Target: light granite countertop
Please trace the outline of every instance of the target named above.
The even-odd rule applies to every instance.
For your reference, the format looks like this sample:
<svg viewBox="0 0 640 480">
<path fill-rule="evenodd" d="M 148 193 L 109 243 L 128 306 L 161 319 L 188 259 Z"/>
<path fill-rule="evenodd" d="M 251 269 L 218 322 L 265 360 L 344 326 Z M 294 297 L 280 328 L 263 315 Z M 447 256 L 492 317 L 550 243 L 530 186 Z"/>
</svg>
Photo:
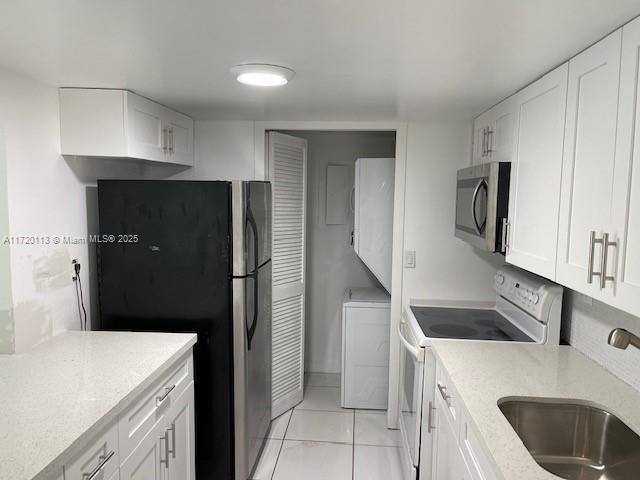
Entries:
<svg viewBox="0 0 640 480">
<path fill-rule="evenodd" d="M 640 432 L 640 393 L 570 346 L 549 346 L 484 342 L 433 341 L 435 354 L 449 375 L 469 416 L 469 420 L 485 443 L 486 451 L 492 458 L 497 473 L 507 480 L 556 480 L 560 478 L 548 472 L 537 464 L 499 409 L 498 402 L 505 397 L 521 396 L 526 397 L 545 397 L 559 399 L 578 399 L 604 408 L 617 416 L 636 432 Z"/>
<path fill-rule="evenodd" d="M 110 422 L 114 420 L 123 409 L 150 385 L 173 363 L 189 351 L 196 341 L 196 334 L 113 332 L 70 332 L 57 336 L 27 353 L 12 355 L 0 355 L 0 480 L 57 479 L 62 471 L 62 465 L 78 453 L 87 440 Z"/>
</svg>

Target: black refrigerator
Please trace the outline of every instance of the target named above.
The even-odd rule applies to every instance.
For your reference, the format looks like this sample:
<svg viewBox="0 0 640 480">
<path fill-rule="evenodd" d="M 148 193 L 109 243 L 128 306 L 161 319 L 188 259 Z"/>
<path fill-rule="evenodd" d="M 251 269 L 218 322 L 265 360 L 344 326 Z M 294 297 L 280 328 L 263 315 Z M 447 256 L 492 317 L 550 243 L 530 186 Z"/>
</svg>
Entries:
<svg viewBox="0 0 640 480">
<path fill-rule="evenodd" d="M 98 279 L 100 327 L 106 330 L 177 332 L 195 332 L 199 336 L 194 350 L 196 462 L 196 479 L 201 480 L 246 480 L 252 474 L 270 426 L 271 411 L 271 186 L 268 182 L 98 180 L 99 225 L 102 242 L 98 244 Z"/>
</svg>

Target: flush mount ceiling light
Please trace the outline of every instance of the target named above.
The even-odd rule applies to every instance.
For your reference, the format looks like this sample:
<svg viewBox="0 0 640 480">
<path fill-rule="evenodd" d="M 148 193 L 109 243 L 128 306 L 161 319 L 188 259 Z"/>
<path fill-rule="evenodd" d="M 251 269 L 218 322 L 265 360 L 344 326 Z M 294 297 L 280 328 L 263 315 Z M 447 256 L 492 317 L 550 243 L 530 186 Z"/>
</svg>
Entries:
<svg viewBox="0 0 640 480">
<path fill-rule="evenodd" d="M 231 67 L 231 73 L 236 76 L 237 81 L 244 84 L 255 86 L 272 87 L 285 85 L 292 79 L 295 74 L 293 70 L 282 66 L 266 64 L 244 64 Z"/>
</svg>

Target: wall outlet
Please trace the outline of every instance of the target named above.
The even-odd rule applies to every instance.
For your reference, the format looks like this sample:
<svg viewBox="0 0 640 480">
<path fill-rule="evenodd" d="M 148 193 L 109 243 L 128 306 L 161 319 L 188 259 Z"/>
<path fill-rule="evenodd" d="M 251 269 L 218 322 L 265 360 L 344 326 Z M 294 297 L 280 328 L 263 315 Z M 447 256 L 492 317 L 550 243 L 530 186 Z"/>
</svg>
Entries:
<svg viewBox="0 0 640 480">
<path fill-rule="evenodd" d="M 406 250 L 404 253 L 404 267 L 407 268 L 415 268 L 416 266 L 416 252 L 412 250 Z"/>
</svg>

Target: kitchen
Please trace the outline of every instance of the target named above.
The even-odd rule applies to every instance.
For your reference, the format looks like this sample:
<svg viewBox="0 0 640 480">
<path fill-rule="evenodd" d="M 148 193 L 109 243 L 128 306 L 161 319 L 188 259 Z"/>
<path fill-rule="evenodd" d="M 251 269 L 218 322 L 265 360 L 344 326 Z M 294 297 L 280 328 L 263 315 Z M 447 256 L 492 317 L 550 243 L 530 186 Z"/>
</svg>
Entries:
<svg viewBox="0 0 640 480">
<path fill-rule="evenodd" d="M 446 5 L 408 1 L 390 11 L 383 2 L 311 5 L 292 2 L 192 2 L 66 3 L 30 2 L 6 5 L 0 23 L 0 264 L 0 384 L 5 395 L 0 402 L 0 479 L 51 478 L 204 478 L 208 463 L 212 478 L 635 478 L 640 420 L 637 416 L 640 318 L 637 235 L 637 85 L 640 30 L 638 2 L 552 2 L 483 6 L 464 0 Z M 383 207 L 368 225 L 384 224 L 385 241 L 359 232 L 358 160 L 390 159 Z M 376 341 L 385 358 L 374 358 L 376 404 L 345 404 L 347 368 L 356 352 L 371 360 L 358 341 Z M 576 452 L 572 445 L 543 441 L 549 452 L 534 443 L 549 436 L 546 424 L 583 426 L 585 417 L 612 426 L 602 431 L 583 430 L 585 442 L 601 442 L 601 450 Z M 376 327 L 357 327 L 349 338 L 348 289 L 375 291 L 370 312 L 388 312 Z M 279 87 L 253 87 L 239 83 L 243 74 L 285 83 Z M 368 243 L 386 260 L 382 274 L 358 248 Z M 170 243 L 146 243 L 143 255 L 128 235 L 152 234 Z M 221 219 L 196 235 L 188 229 L 198 216 Z M 218 250 L 189 248 L 207 235 L 217 235 Z M 127 235 L 118 245 L 88 241 L 98 234 Z M 151 206 L 168 214 L 162 222 L 132 204 Z M 248 333 L 231 332 L 244 317 Z M 274 194 L 256 193 L 267 181 Z M 217 195 L 215 202 L 199 202 L 203 195 Z M 211 185 L 206 192 L 195 193 L 196 184 Z M 469 341 L 476 332 L 493 337 Z M 253 392 L 267 401 L 255 404 Z"/>
</svg>

